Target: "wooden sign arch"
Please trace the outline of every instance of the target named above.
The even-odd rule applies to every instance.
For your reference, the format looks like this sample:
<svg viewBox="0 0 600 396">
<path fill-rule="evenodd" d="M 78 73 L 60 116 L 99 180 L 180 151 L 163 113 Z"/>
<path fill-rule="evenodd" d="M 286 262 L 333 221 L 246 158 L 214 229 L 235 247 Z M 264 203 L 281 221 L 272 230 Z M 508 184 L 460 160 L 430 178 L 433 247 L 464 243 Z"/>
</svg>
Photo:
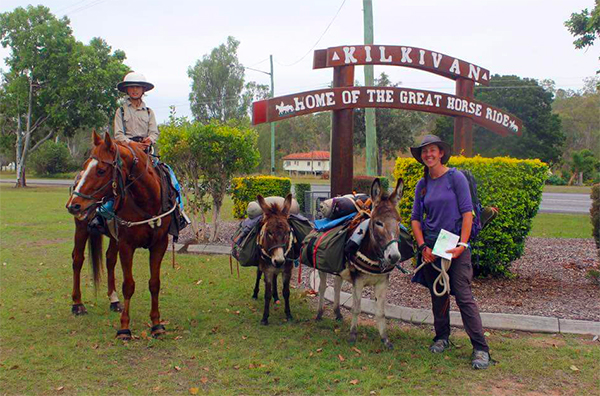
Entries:
<svg viewBox="0 0 600 396">
<path fill-rule="evenodd" d="M 474 99 L 474 83 L 489 85 L 490 71 L 481 67 L 440 53 L 416 47 L 375 45 L 358 45 L 334 47 L 314 51 L 313 69 L 333 67 L 334 71 L 333 88 L 305 92 L 261 100 L 253 103 L 253 121 L 254 125 L 322 111 L 333 111 L 332 132 L 331 159 L 331 192 L 333 196 L 351 192 L 353 173 L 353 120 L 352 113 L 354 108 L 374 107 L 391 108 L 429 112 L 455 117 L 454 136 L 454 152 L 472 156 L 472 122 L 502 136 L 521 135 L 523 126 L 521 120 L 509 113 Z M 456 95 L 432 91 L 406 88 L 386 87 L 354 87 L 354 66 L 369 64 L 389 65 L 409 67 L 437 74 L 456 81 Z"/>
</svg>

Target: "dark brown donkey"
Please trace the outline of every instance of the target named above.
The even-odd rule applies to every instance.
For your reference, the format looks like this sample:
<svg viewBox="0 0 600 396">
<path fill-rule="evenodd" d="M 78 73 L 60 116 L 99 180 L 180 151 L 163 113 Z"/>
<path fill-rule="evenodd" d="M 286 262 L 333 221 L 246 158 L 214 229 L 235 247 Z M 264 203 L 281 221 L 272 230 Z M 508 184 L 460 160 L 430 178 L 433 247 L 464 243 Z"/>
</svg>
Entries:
<svg viewBox="0 0 600 396">
<path fill-rule="evenodd" d="M 83 219 L 91 205 L 97 205 L 99 201 L 113 198 L 118 232 L 118 251 L 123 273 L 123 284 L 124 308 L 121 315 L 121 325 L 116 337 L 126 340 L 131 338 L 129 309 L 131 298 L 135 290 L 135 284 L 132 273 L 133 257 L 135 250 L 142 247 L 150 250 L 150 274 L 149 287 L 152 299 L 150 316 L 152 323 L 151 335 L 157 336 L 165 332 L 164 326 L 160 323 L 159 302 L 160 280 L 160 266 L 168 244 L 168 231 L 171 219 L 170 213 L 175 209 L 163 211 L 161 200 L 162 185 L 158 172 L 151 164 L 151 160 L 138 143 L 123 144 L 115 143 L 107 133 L 103 139 L 93 131 L 93 146 L 89 160 L 85 162 L 81 179 L 77 185 L 67 205 L 69 212 L 77 218 Z M 100 267 L 99 255 L 92 252 L 92 265 L 96 268 Z M 92 238 L 91 250 L 101 249 L 101 243 Z M 94 274 L 100 271 L 93 270 Z"/>
<path fill-rule="evenodd" d="M 293 254 L 293 235 L 288 220 L 288 216 L 292 201 L 292 195 L 288 194 L 284 202 L 283 209 L 276 204 L 268 204 L 261 195 L 257 195 L 257 200 L 264 213 L 261 229 L 258 239 L 258 243 L 260 251 L 259 269 L 264 275 L 265 288 L 264 299 L 264 310 L 261 324 L 268 326 L 269 308 L 274 288 L 274 281 L 279 273 L 283 273 L 283 295 L 285 302 L 285 312 L 287 320 L 293 320 L 289 303 L 291 274 L 293 266 L 293 260 L 288 256 Z"/>
</svg>

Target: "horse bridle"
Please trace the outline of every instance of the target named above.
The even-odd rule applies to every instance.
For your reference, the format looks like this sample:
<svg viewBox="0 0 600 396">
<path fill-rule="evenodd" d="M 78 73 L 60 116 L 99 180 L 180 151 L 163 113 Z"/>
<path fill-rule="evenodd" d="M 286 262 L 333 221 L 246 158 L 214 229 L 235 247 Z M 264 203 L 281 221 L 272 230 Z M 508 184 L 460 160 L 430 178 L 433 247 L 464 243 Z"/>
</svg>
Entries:
<svg viewBox="0 0 600 396">
<path fill-rule="evenodd" d="M 95 195 L 101 192 L 110 185 L 112 185 L 113 195 L 115 198 L 119 196 L 118 194 L 119 188 L 126 196 L 128 188 L 137 178 L 141 177 L 141 174 L 134 179 L 130 176 L 133 174 L 133 169 L 139 160 L 131 147 L 125 146 L 130 150 L 133 156 L 133 160 L 129 174 L 130 183 L 125 184 L 123 180 L 122 169 L 123 162 L 118 147 L 116 147 L 116 153 L 113 161 L 107 161 L 93 155 L 90 156 L 90 158 L 113 168 L 113 176 L 108 182 L 90 194 L 85 194 L 75 191 L 72 194 L 85 199 L 97 202 L 101 202 L 104 197 L 96 198 Z"/>
<path fill-rule="evenodd" d="M 263 241 L 267 223 L 265 222 L 261 228 L 259 235 L 257 239 L 257 245 L 259 246 L 260 252 L 263 258 L 268 259 L 271 263 L 273 260 L 271 255 L 272 251 L 278 248 L 286 248 L 286 244 L 280 244 L 270 247 L 267 251 L 264 247 L 262 243 Z M 293 246 L 294 239 L 295 237 L 292 230 L 290 228 L 290 234 L 288 240 L 287 247 L 283 255 L 286 261 L 291 260 L 286 257 Z"/>
</svg>

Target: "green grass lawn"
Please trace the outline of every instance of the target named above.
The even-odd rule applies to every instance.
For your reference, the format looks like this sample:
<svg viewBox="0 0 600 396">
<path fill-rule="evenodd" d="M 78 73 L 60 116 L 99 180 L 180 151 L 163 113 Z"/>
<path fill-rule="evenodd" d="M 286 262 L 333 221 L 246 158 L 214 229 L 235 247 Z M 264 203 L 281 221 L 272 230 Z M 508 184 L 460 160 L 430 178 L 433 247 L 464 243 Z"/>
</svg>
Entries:
<svg viewBox="0 0 600 396">
<path fill-rule="evenodd" d="M 172 269 L 169 256 L 165 259 L 162 271 L 161 311 L 168 333 L 159 340 L 148 338 L 150 299 L 147 284 L 149 277 L 147 252 L 141 249 L 135 257 L 134 272 L 137 287 L 132 302 L 132 329 L 135 339 L 127 343 L 114 339 L 119 323 L 118 314 L 109 312 L 104 280 L 96 297 L 86 268 L 83 273 L 83 295 L 89 314 L 80 318 L 71 315 L 71 258 L 73 221 L 64 208 L 68 196 L 65 188 L 30 188 L 23 191 L 0 185 L 0 394 L 17 395 L 196 394 L 299 395 L 330 394 L 388 395 L 403 394 L 411 395 L 434 394 L 447 395 L 524 394 L 533 390 L 546 394 L 597 394 L 600 369 L 600 347 L 588 337 L 492 331 L 489 340 L 493 358 L 499 362 L 487 371 L 475 372 L 469 366 L 470 345 L 462 330 L 454 337 L 457 347 L 440 356 L 430 354 L 427 349 L 432 337 L 431 329 L 391 322 L 390 338 L 395 345 L 394 351 L 384 351 L 377 332 L 368 319 L 359 328 L 359 340 L 354 348 L 346 343 L 350 313 L 344 312 L 346 321 L 340 324 L 330 319 L 315 324 L 314 299 L 299 289 L 292 291 L 293 323 L 285 322 L 283 308 L 272 311 L 269 327 L 261 326 L 262 302 L 250 299 L 254 278 L 254 269 L 241 268 L 241 278 L 230 275 L 228 258 L 220 256 L 177 256 L 177 267 Z"/>
<path fill-rule="evenodd" d="M 591 186 L 561 186 L 545 185 L 542 192 L 557 193 L 566 193 L 581 194 L 585 194 L 589 195 L 591 192 Z"/>
<path fill-rule="evenodd" d="M 590 215 L 580 214 L 544 213 L 538 213 L 533 220 L 532 230 L 529 235 L 534 237 L 553 238 L 592 238 L 592 227 Z"/>
</svg>

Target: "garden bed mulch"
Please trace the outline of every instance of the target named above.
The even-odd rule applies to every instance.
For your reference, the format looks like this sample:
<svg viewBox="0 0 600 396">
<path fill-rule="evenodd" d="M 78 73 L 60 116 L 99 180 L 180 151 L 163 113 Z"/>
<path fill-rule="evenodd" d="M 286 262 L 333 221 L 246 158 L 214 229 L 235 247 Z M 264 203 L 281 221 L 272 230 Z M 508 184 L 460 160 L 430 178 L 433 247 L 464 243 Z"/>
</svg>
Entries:
<svg viewBox="0 0 600 396">
<path fill-rule="evenodd" d="M 600 262 L 593 239 L 577 239 L 537 238 L 531 237 L 526 240 L 525 251 L 521 258 L 512 263 L 511 270 L 514 276 L 510 278 L 476 278 L 473 282 L 472 289 L 481 312 L 523 314 L 572 319 L 600 321 L 600 287 L 592 282 L 586 275 L 589 269 L 600 270 Z M 421 286 L 410 282 L 411 276 L 396 270 L 391 274 L 388 303 L 413 308 L 431 309 L 431 303 L 428 290 Z M 237 222 L 228 222 L 222 224 L 219 234 L 219 243 L 229 245 L 231 236 L 237 227 Z M 303 275 L 303 283 L 309 287 L 308 276 L 313 269 L 304 266 Z M 369 287 L 362 292 L 364 297 L 373 298 L 373 289 Z M 191 236 L 185 233 L 179 238 L 182 243 Z M 344 281 L 343 290 L 350 291 L 350 285 Z M 407 269 L 412 268 L 410 262 L 404 262 L 403 267 Z M 452 299 L 452 310 L 458 310 Z"/>
</svg>

